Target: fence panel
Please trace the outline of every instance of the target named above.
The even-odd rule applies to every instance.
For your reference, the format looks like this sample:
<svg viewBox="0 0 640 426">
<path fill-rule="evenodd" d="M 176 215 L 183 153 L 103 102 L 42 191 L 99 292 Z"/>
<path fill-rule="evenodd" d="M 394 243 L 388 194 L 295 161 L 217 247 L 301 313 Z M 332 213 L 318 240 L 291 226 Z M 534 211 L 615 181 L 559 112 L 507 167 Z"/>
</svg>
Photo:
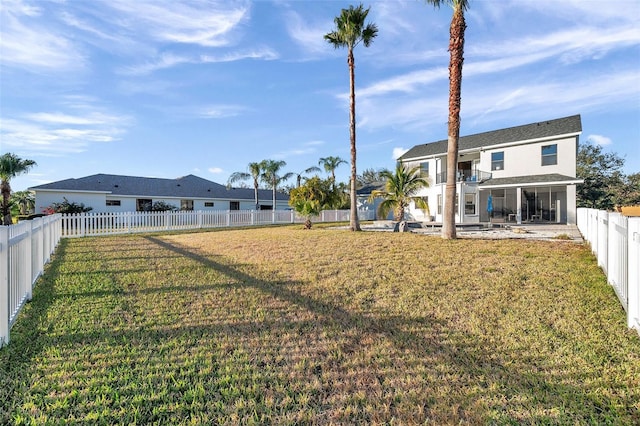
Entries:
<svg viewBox="0 0 640 426">
<path fill-rule="evenodd" d="M 607 264 L 608 278 L 609 282 L 614 288 L 625 310 L 628 308 L 628 289 L 627 272 L 628 252 L 627 229 L 627 218 L 619 213 L 610 213 L 608 216 L 608 231 Z"/>
<path fill-rule="evenodd" d="M 640 218 L 628 218 L 627 238 L 629 243 L 628 248 L 628 307 L 627 311 L 628 321 L 628 327 L 640 330 Z"/>
<path fill-rule="evenodd" d="M 261 225 L 301 223 L 306 219 L 291 210 L 262 210 L 258 211 L 246 210 L 234 210 L 232 211 L 185 211 L 163 212 L 128 212 L 63 214 L 61 230 L 63 237 L 76 237 L 114 235 L 126 233 L 155 232 L 179 230 Z M 321 212 L 320 216 L 312 219 L 317 222 L 328 222 L 349 221 L 350 214 L 349 210 L 331 210 Z M 374 212 L 361 211 L 358 213 L 360 220 L 369 220 L 374 218 Z"/>
<path fill-rule="evenodd" d="M 62 216 L 58 214 L 23 222 L 10 226 L 0 226 L 0 347 L 9 343 L 10 330 L 24 304 L 31 299 L 33 286 L 39 276 L 43 273 L 45 265 L 49 260 L 61 238 Z"/>
<path fill-rule="evenodd" d="M 627 314 L 627 323 L 630 328 L 636 328 L 640 333 L 640 218 L 627 217 L 617 213 L 609 213 L 592 209 L 578 208 L 578 227 L 586 241 L 590 243 L 592 251 L 596 256 L 598 264 L 603 270 Z"/>
</svg>

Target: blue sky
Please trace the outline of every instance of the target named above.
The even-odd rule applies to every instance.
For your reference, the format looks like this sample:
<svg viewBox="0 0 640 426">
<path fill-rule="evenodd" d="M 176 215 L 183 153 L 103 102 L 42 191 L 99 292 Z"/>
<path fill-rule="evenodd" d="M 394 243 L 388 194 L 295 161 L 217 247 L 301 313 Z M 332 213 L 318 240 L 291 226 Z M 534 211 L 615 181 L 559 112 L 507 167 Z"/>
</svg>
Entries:
<svg viewBox="0 0 640 426">
<path fill-rule="evenodd" d="M 100 173 L 172 178 L 192 174 L 224 184 L 234 171 L 245 171 L 248 163 L 269 159 L 286 160 L 284 171 L 298 173 L 330 155 L 349 159 L 348 74 L 345 50 L 335 50 L 322 39 L 334 27 L 333 18 L 352 3 L 337 1 L 256 1 L 252 2 L 151 0 L 1 0 L 0 7 L 0 149 L 38 162 L 32 171 L 11 181 L 14 191 L 48 182 Z M 640 172 L 640 2 L 636 0 L 518 0 L 472 1 L 468 11 L 462 96 L 461 136 L 581 113 L 583 126 L 580 142 L 591 141 L 625 158 L 625 173 Z M 370 48 L 356 47 L 356 76 L 358 169 L 393 167 L 396 156 L 414 145 L 447 138 L 449 6 L 438 10 L 420 0 L 363 2 L 370 10 L 369 21 L 376 23 L 380 31 Z M 337 179 L 348 181 L 348 164 L 337 169 Z"/>
</svg>

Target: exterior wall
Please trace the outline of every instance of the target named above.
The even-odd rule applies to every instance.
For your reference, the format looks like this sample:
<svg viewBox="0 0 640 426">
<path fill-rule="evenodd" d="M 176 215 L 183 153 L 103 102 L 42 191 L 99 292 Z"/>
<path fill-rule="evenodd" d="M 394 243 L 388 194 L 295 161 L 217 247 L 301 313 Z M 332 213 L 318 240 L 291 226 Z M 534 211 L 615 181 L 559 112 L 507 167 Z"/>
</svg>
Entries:
<svg viewBox="0 0 640 426">
<path fill-rule="evenodd" d="M 530 144 L 487 149 L 480 154 L 480 170 L 486 171 L 492 173 L 493 178 L 499 178 L 534 175 L 549 174 L 555 173 L 574 177 L 576 173 L 577 137 L 572 137 L 563 139 L 532 143 Z M 542 146 L 557 144 L 557 165 L 542 166 L 542 157 L 541 152 Z M 495 152 L 504 152 L 504 170 L 491 170 L 491 154 Z"/>
<path fill-rule="evenodd" d="M 136 211 L 138 198 L 149 198 L 145 196 L 136 197 L 134 196 L 120 196 L 111 194 L 99 193 L 75 192 L 49 191 L 36 191 L 36 205 L 35 212 L 40 213 L 47 207 L 60 202 L 65 198 L 70 202 L 82 203 L 87 207 L 92 207 L 91 212 L 95 213 L 110 212 L 125 212 Z M 255 210 L 255 200 L 202 199 L 192 198 L 184 198 L 193 200 L 193 207 L 195 211 L 199 210 L 204 211 L 219 210 L 223 211 L 230 210 L 230 201 L 239 201 L 241 210 Z M 161 201 L 174 206 L 179 209 L 182 198 L 161 198 L 151 197 L 153 203 Z M 277 200 L 277 210 L 284 210 L 289 208 L 288 200 Z M 106 200 L 120 200 L 121 206 L 106 206 Z M 259 203 L 266 206 L 272 206 L 272 199 L 267 200 L 261 199 Z M 214 207 L 205 207 L 205 202 L 214 202 Z"/>
<path fill-rule="evenodd" d="M 576 196 L 576 185 L 567 185 L 566 201 L 567 205 L 566 210 L 566 222 L 569 224 L 577 224 L 577 219 Z"/>
<path fill-rule="evenodd" d="M 103 211 L 106 203 L 106 193 L 70 192 L 36 191 L 35 199 L 36 197 L 35 213 L 42 213 L 44 209 L 50 206 L 54 203 L 61 203 L 65 197 L 70 203 L 81 203 L 88 207 L 93 207 L 93 211 L 99 212 Z"/>
</svg>

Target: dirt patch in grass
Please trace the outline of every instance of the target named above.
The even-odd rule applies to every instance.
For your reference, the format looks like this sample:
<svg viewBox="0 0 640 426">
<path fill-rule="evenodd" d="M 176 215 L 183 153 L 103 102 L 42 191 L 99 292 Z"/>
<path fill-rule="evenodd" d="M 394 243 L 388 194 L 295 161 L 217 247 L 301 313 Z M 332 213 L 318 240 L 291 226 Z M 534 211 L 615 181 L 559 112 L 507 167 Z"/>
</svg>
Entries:
<svg viewBox="0 0 640 426">
<path fill-rule="evenodd" d="M 625 327 L 624 312 L 585 244 L 521 240 L 443 240 L 438 236 L 311 229 L 307 231 L 295 227 L 165 235 L 66 240 L 12 331 L 12 344 L 1 351 L 0 423 L 37 423 L 284 424 L 410 424 L 430 422 L 438 424 L 640 423 L 640 338 Z"/>
</svg>

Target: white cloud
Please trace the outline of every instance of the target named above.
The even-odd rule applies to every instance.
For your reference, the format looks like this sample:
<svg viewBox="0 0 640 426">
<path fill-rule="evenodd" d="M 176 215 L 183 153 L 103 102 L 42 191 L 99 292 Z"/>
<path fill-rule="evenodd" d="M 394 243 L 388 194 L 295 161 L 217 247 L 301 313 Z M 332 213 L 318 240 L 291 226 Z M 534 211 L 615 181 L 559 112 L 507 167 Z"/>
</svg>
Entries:
<svg viewBox="0 0 640 426">
<path fill-rule="evenodd" d="M 409 149 L 407 149 L 400 147 L 394 147 L 392 153 L 392 159 L 395 160 L 396 160 L 405 153 L 409 151 Z"/>
<path fill-rule="evenodd" d="M 270 60 L 279 59 L 279 54 L 272 49 L 267 47 L 262 47 L 256 49 L 236 51 L 217 56 L 211 55 L 201 55 L 197 62 L 202 63 L 213 63 L 230 62 L 248 59 L 255 59 Z"/>
<path fill-rule="evenodd" d="M 203 107 L 196 112 L 196 115 L 201 118 L 211 119 L 215 119 L 231 117 L 240 115 L 243 111 L 247 111 L 245 107 L 238 105 L 208 105 L 210 106 Z"/>
<path fill-rule="evenodd" d="M 278 159 L 290 158 L 290 157 L 307 155 L 314 154 L 318 152 L 317 147 L 325 143 L 322 141 L 311 141 L 300 144 L 300 147 L 294 148 L 289 150 L 283 151 L 273 154 L 273 158 Z"/>
<path fill-rule="evenodd" d="M 146 63 L 125 67 L 120 70 L 121 73 L 129 75 L 146 75 L 156 71 L 173 67 L 185 64 L 195 64 L 218 63 L 231 62 L 249 59 L 274 60 L 280 56 L 270 48 L 264 47 L 258 49 L 230 52 L 220 55 L 205 55 L 193 56 L 177 55 L 170 52 L 164 52 Z"/>
<path fill-rule="evenodd" d="M 603 146 L 607 146 L 612 144 L 612 140 L 608 137 L 602 135 L 598 135 L 592 134 L 587 137 L 587 140 L 597 145 Z"/>
<path fill-rule="evenodd" d="M 19 2 L 3 2 L 0 12 L 0 20 L 2 24 L 2 37 L 0 37 L 0 51 L 2 51 L 2 63 L 8 65 L 31 71 L 38 69 L 58 71 L 65 71 L 84 68 L 86 59 L 77 45 L 69 39 L 54 30 L 41 21 L 39 8 L 27 6 Z"/>
<path fill-rule="evenodd" d="M 328 20 L 319 23 L 315 22 L 306 22 L 301 15 L 293 11 L 288 11 L 285 15 L 284 19 L 288 33 L 291 38 L 297 45 L 301 47 L 307 56 L 315 56 L 326 55 L 334 49 L 324 40 L 324 35 L 333 29 L 332 21 Z"/>
<path fill-rule="evenodd" d="M 87 150 L 92 143 L 103 143 L 118 140 L 121 136 L 132 123 L 131 117 L 104 112 L 94 104 L 89 104 L 86 99 L 72 99 L 62 99 L 61 104 L 70 111 L 64 112 L 41 112 L 12 117 L 0 117 L 0 136 L 4 150 L 7 146 L 13 149 L 33 152 L 43 155 L 62 155 L 68 153 L 79 153 Z M 73 108 L 65 105 L 69 101 L 75 104 Z"/>
<path fill-rule="evenodd" d="M 158 41 L 186 44 L 193 44 L 208 47 L 217 47 L 229 45 L 232 37 L 231 33 L 247 18 L 250 8 L 249 3 L 207 2 L 181 1 L 163 2 L 139 0 L 134 1 L 124 0 L 114 0 L 105 4 L 121 13 L 114 21 L 121 25 L 137 32 L 142 32 Z"/>
<path fill-rule="evenodd" d="M 220 174 L 224 173 L 224 170 L 222 168 L 216 167 L 210 167 L 209 169 L 208 167 L 208 171 L 213 174 Z"/>
</svg>

